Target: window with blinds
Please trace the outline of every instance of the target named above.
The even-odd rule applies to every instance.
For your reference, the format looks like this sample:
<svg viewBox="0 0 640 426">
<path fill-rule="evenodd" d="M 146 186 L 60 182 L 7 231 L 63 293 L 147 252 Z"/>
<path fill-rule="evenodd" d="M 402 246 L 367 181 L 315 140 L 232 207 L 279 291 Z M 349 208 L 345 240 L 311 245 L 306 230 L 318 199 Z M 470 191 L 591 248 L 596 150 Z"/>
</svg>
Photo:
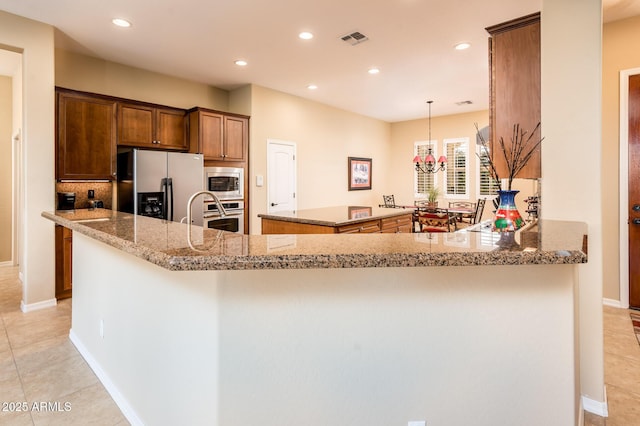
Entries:
<svg viewBox="0 0 640 426">
<path fill-rule="evenodd" d="M 468 180 L 468 154 L 469 138 L 457 138 L 455 139 L 444 139 L 444 146 L 447 158 L 446 173 L 446 195 L 460 197 L 469 197 Z"/>
<path fill-rule="evenodd" d="M 492 178 L 487 168 L 488 164 L 489 153 L 487 149 L 481 145 L 478 145 L 478 150 L 479 164 L 478 171 L 479 169 L 478 184 L 479 188 L 478 189 L 480 195 L 491 196 L 496 195 L 499 188 L 499 182 Z"/>
<path fill-rule="evenodd" d="M 414 170 L 414 196 L 419 198 L 426 196 L 427 192 L 436 185 L 435 176 L 434 174 L 425 173 L 415 169 L 415 164 L 413 164 Z M 414 156 L 418 155 L 423 159 L 427 154 L 429 146 L 429 141 L 414 142 Z M 435 142 L 431 144 L 432 149 L 432 153 L 436 159 L 437 157 L 436 148 L 436 144 Z"/>
</svg>

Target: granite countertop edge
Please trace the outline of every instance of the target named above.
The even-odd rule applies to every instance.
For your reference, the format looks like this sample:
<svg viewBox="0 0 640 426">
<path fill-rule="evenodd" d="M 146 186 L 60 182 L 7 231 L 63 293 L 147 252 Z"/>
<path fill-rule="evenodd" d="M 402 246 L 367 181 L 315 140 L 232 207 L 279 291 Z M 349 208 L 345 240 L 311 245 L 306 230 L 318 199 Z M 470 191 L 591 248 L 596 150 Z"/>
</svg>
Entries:
<svg viewBox="0 0 640 426">
<path fill-rule="evenodd" d="M 221 270 L 271 270 L 298 269 L 363 268 L 397 267 L 456 266 L 527 265 L 574 264 L 587 263 L 587 255 L 581 250 L 541 250 L 529 251 L 501 249 L 486 251 L 462 250 L 458 251 L 402 250 L 381 253 L 369 252 L 331 253 L 331 247 L 320 249 L 314 253 L 291 253 L 285 254 L 264 252 L 236 254 L 218 254 L 190 252 L 183 254 L 155 249 L 146 245 L 127 240 L 102 230 L 93 228 L 84 222 L 63 217 L 56 212 L 41 212 L 42 217 L 122 251 L 148 261 L 156 265 L 172 271 Z M 267 235 L 247 235 L 242 237 L 251 245 L 251 241 L 262 243 Z M 102 219 L 117 221 L 117 214 L 113 215 L 114 219 Z M 351 237 L 345 234 L 344 238 Z"/>
</svg>

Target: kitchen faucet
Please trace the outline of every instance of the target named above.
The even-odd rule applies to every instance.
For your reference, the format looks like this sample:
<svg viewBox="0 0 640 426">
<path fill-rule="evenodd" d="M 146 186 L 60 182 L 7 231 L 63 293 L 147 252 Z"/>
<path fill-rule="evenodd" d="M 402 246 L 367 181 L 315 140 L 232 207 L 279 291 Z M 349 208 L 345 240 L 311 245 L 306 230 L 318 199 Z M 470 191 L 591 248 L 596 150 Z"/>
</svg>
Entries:
<svg viewBox="0 0 640 426">
<path fill-rule="evenodd" d="M 186 219 L 189 226 L 192 222 L 192 204 L 195 198 L 203 194 L 210 195 L 213 199 L 217 206 L 221 217 L 226 217 L 227 213 L 224 207 L 219 199 L 215 193 L 208 191 L 205 190 L 194 193 L 189 199 L 187 205 L 187 215 Z"/>
<path fill-rule="evenodd" d="M 194 193 L 189 199 L 187 205 L 187 214 L 186 218 L 182 218 L 181 222 L 186 219 L 187 223 L 187 241 L 190 248 L 196 251 L 201 252 L 206 252 L 207 250 L 200 249 L 194 246 L 191 236 L 192 214 L 192 204 L 195 199 L 200 195 L 210 195 L 213 199 L 217 206 L 221 217 L 225 217 L 227 213 L 224 207 L 218 197 L 214 193 L 205 190 Z M 219 231 L 214 240 L 214 243 L 220 240 L 221 237 L 224 232 L 223 231 Z"/>
</svg>

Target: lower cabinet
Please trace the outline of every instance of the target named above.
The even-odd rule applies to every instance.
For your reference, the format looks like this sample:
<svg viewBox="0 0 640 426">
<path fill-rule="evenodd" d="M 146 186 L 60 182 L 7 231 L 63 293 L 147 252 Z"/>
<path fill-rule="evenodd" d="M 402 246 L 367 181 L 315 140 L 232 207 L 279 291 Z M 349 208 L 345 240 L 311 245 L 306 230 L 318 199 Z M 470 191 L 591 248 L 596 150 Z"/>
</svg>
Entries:
<svg viewBox="0 0 640 426">
<path fill-rule="evenodd" d="M 55 229 L 55 295 L 56 299 L 62 299 L 72 297 L 72 230 L 56 224 Z"/>
<path fill-rule="evenodd" d="M 400 215 L 386 218 L 362 221 L 339 226 L 321 225 L 268 218 L 262 218 L 261 222 L 262 230 L 262 234 L 302 234 L 365 233 L 410 233 L 412 224 L 412 213 L 407 213 Z"/>
<path fill-rule="evenodd" d="M 380 232 L 381 228 L 380 224 L 380 220 L 373 220 L 371 221 L 361 222 L 338 227 L 336 229 L 336 233 L 376 233 Z"/>
<path fill-rule="evenodd" d="M 411 214 L 406 215 L 389 218 L 381 219 L 381 233 L 410 233 L 412 226 L 412 218 Z"/>
</svg>

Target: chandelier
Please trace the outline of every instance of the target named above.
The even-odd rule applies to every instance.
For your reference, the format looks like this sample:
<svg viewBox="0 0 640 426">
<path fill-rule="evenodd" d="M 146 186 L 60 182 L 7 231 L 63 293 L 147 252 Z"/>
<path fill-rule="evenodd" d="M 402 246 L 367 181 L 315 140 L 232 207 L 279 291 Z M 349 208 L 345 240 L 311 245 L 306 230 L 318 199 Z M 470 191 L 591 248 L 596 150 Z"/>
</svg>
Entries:
<svg viewBox="0 0 640 426">
<path fill-rule="evenodd" d="M 415 170 L 423 173 L 434 174 L 440 171 L 445 171 L 447 160 L 446 156 L 441 155 L 436 164 L 435 158 L 432 153 L 431 140 L 431 104 L 434 102 L 433 101 L 427 101 L 428 107 L 428 123 L 429 135 L 428 150 L 423 160 L 418 154 L 414 157 L 413 161 L 415 164 Z"/>
</svg>

